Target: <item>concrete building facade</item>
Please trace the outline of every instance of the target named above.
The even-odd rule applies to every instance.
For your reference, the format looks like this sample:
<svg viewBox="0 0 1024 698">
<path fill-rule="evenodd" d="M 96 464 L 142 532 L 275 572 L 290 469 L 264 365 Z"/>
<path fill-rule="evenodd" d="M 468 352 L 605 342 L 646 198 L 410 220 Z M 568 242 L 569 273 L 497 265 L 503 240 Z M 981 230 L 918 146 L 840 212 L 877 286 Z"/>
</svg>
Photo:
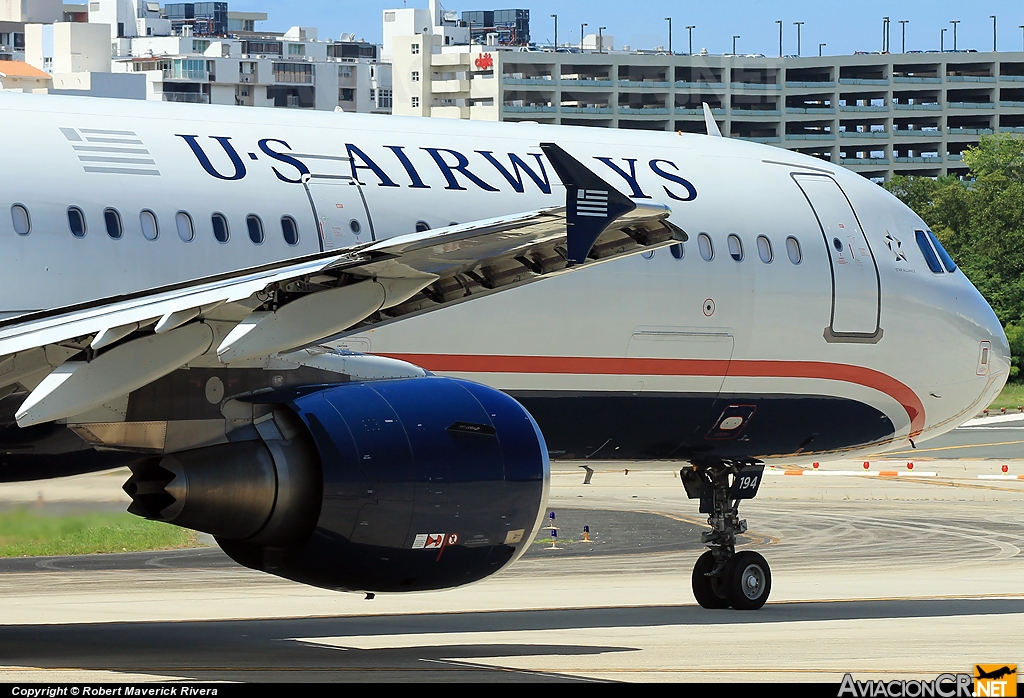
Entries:
<svg viewBox="0 0 1024 698">
<path fill-rule="evenodd" d="M 462 118 L 704 133 L 703 102 L 709 103 L 724 135 L 776 145 L 843 165 L 874 179 L 888 178 L 895 173 L 933 176 L 965 173 L 961 153 L 983 134 L 1004 131 L 1024 133 L 1024 52 L 956 52 L 772 58 L 738 55 L 672 55 L 651 52 L 521 51 L 475 46 L 442 46 L 430 36 L 394 38 L 395 113 Z"/>
</svg>

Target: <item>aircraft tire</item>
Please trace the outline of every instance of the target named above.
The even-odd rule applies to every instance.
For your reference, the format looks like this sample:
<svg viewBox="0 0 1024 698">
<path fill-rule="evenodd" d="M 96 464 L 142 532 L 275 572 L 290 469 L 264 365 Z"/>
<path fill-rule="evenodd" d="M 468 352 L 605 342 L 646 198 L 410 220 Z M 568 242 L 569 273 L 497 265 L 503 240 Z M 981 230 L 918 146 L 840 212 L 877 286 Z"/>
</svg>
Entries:
<svg viewBox="0 0 1024 698">
<path fill-rule="evenodd" d="M 756 610 L 761 608 L 768 599 L 771 588 L 771 573 L 768 564 L 763 556 L 753 551 L 742 551 L 734 555 L 729 561 L 723 573 L 723 587 L 730 604 L 735 610 Z"/>
<path fill-rule="evenodd" d="M 705 575 L 715 567 L 716 562 L 710 550 L 703 553 L 696 562 L 692 573 L 692 588 L 694 596 L 700 606 L 709 609 L 724 609 L 729 607 L 730 603 L 724 592 L 722 581 L 718 578 L 713 578 Z"/>
</svg>

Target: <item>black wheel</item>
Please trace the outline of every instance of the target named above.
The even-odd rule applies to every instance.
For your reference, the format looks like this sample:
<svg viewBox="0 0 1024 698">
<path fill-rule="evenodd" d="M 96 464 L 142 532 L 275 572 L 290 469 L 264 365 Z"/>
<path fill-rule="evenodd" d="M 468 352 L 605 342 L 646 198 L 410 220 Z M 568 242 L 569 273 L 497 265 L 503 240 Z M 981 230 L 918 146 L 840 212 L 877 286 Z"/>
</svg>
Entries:
<svg viewBox="0 0 1024 698">
<path fill-rule="evenodd" d="M 771 575 L 769 566 L 763 556 L 753 551 L 742 551 L 734 555 L 727 564 L 722 577 L 722 583 L 725 594 L 733 608 L 739 610 L 756 610 L 761 608 L 769 597 L 771 586 Z"/>
<path fill-rule="evenodd" d="M 722 582 L 722 578 L 705 576 L 715 567 L 716 562 L 711 551 L 707 551 L 698 558 L 693 569 L 692 576 L 692 588 L 694 596 L 700 606 L 710 609 L 721 609 L 728 608 L 730 603 L 726 596 Z"/>
</svg>

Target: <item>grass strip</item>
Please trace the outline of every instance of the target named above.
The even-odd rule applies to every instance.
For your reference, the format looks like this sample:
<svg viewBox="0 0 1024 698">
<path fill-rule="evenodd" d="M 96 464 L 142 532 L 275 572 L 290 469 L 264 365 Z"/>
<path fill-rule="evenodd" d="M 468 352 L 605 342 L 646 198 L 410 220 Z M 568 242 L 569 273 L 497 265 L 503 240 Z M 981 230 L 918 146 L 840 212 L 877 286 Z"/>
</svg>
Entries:
<svg viewBox="0 0 1024 698">
<path fill-rule="evenodd" d="M 91 513 L 58 517 L 41 515 L 27 510 L 0 513 L 0 557 L 79 555 L 97 553 L 132 552 L 191 547 L 196 545 L 196 537 L 193 531 L 163 523 L 150 521 L 125 513 Z"/>
<path fill-rule="evenodd" d="M 1024 383 L 1009 383 L 1003 389 L 997 398 L 991 404 L 988 408 L 992 411 L 1005 407 L 1010 411 L 1011 409 L 1016 411 L 1018 406 L 1024 406 Z"/>
</svg>

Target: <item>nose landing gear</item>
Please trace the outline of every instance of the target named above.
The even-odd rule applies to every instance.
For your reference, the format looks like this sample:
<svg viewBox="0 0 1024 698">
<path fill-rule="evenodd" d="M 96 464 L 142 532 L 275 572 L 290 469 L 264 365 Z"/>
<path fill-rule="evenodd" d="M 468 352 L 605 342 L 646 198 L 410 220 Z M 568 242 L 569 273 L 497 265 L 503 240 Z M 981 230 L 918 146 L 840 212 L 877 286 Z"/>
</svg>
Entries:
<svg viewBox="0 0 1024 698">
<path fill-rule="evenodd" d="M 756 494 L 763 475 L 763 466 L 754 462 L 716 462 L 698 462 L 680 472 L 681 480 L 690 499 L 700 498 L 700 513 L 708 513 L 708 523 L 711 529 L 702 534 L 702 540 L 710 549 L 699 557 L 692 572 L 692 587 L 695 598 L 702 607 L 712 609 L 733 608 L 739 610 L 755 610 L 761 608 L 768 599 L 771 586 L 771 571 L 763 556 L 753 551 L 735 552 L 736 537 L 747 530 L 746 521 L 738 518 L 738 505 L 741 500 L 753 498 Z"/>
</svg>

